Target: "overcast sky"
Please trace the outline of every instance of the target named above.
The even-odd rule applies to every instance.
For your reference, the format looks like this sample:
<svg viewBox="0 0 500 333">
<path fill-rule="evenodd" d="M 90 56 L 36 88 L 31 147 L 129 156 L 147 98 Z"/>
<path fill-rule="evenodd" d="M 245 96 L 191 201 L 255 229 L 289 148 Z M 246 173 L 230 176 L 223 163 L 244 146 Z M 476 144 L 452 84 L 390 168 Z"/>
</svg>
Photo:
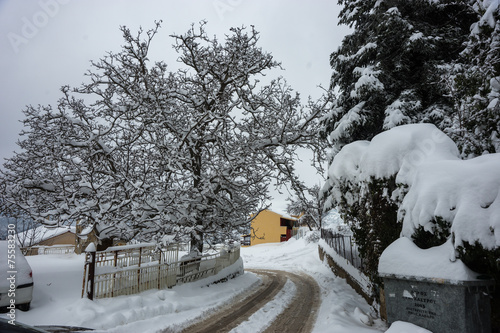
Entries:
<svg viewBox="0 0 500 333">
<path fill-rule="evenodd" d="M 169 35 L 173 33 L 181 34 L 187 31 L 191 24 L 206 20 L 208 35 L 217 35 L 221 40 L 230 27 L 254 25 L 256 30 L 260 32 L 260 46 L 282 64 L 284 70 L 280 73 L 294 89 L 304 96 L 320 97 L 321 91 L 317 85 L 328 86 L 330 76 L 329 55 L 337 48 L 348 31 L 346 27 L 337 25 L 340 8 L 335 0 L 316 0 L 312 1 L 296 0 L 156 0 L 113 0 L 0 0 L 0 110 L 1 114 L 0 131 L 0 154 L 1 164 L 17 150 L 16 141 L 22 128 L 23 110 L 26 105 L 55 105 L 61 94 L 59 89 L 63 85 L 78 86 L 85 79 L 83 75 L 90 67 L 90 60 L 98 60 L 108 51 L 118 51 L 123 43 L 119 26 L 125 25 L 135 32 L 141 25 L 146 30 L 153 27 L 155 20 L 163 20 L 161 31 L 152 43 L 152 60 L 163 60 L 174 69 L 177 56 L 172 49 L 173 40 Z M 281 208 L 280 204 L 275 204 L 276 209 Z"/>
</svg>

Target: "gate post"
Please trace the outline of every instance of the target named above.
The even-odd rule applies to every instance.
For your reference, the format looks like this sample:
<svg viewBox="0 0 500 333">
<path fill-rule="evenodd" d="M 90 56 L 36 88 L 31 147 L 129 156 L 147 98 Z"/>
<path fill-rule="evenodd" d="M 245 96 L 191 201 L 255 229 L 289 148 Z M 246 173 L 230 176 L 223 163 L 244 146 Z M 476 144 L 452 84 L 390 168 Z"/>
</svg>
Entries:
<svg viewBox="0 0 500 333">
<path fill-rule="evenodd" d="M 86 263 L 88 266 L 87 282 L 85 287 L 86 289 L 86 294 L 88 299 L 93 300 L 94 294 L 95 269 L 96 253 L 96 248 L 94 244 L 95 243 L 90 243 L 85 250 L 86 254 L 89 259 Z"/>
</svg>

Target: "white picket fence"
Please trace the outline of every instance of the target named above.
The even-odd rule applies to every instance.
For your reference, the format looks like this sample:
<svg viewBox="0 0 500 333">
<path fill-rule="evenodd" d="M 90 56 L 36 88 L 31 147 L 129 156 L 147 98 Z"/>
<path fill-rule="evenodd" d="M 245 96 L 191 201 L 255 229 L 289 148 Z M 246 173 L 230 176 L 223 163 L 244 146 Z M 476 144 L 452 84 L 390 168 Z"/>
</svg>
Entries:
<svg viewBox="0 0 500 333">
<path fill-rule="evenodd" d="M 69 245 L 60 244 L 62 245 L 44 246 L 37 246 L 25 247 L 21 248 L 22 253 L 27 256 L 35 255 L 39 255 L 62 254 L 69 254 L 74 253 L 75 249 L 75 245 L 67 244 Z"/>
</svg>

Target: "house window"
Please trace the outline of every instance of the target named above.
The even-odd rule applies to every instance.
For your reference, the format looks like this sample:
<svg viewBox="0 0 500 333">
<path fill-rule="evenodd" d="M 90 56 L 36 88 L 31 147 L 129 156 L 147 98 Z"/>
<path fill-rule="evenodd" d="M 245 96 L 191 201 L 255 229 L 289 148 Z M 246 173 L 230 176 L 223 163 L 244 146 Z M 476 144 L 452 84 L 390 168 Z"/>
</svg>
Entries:
<svg viewBox="0 0 500 333">
<path fill-rule="evenodd" d="M 247 235 L 243 236 L 243 238 L 242 245 L 247 246 L 251 245 L 251 237 L 250 235 Z"/>
</svg>

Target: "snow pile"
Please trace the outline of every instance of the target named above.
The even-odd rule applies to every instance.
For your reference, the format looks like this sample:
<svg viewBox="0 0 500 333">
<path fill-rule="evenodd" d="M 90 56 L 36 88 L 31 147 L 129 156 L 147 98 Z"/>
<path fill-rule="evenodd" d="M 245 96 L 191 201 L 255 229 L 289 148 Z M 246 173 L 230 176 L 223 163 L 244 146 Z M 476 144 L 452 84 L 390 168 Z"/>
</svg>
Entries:
<svg viewBox="0 0 500 333">
<path fill-rule="evenodd" d="M 432 333 L 432 332 L 426 329 L 422 328 L 410 323 L 399 321 L 395 321 L 397 322 L 392 323 L 390 329 L 385 332 L 388 333 Z"/>
<path fill-rule="evenodd" d="M 469 269 L 462 261 L 449 256 L 454 251 L 450 239 L 442 245 L 423 250 L 418 247 L 408 238 L 402 237 L 395 241 L 385 250 L 380 258 L 378 271 L 383 276 L 388 276 L 393 275 L 410 277 L 425 278 L 437 281 L 443 280 L 447 280 L 453 283 L 460 281 L 466 281 L 477 280 L 477 274 Z"/>
<path fill-rule="evenodd" d="M 412 124 L 395 127 L 374 137 L 371 142 L 367 141 L 357 141 L 347 145 L 336 155 L 329 169 L 329 178 L 334 182 L 344 179 L 350 180 L 354 182 L 367 180 L 371 177 L 380 178 L 386 178 L 397 174 L 397 182 L 410 185 L 415 171 L 421 165 L 427 162 L 439 160 L 458 159 L 459 152 L 454 142 L 432 124 Z"/>
<path fill-rule="evenodd" d="M 353 204 L 357 199 L 357 193 L 345 193 L 345 189 L 340 185 L 346 183 L 354 185 L 369 181 L 371 177 L 381 179 L 396 175 L 396 183 L 411 185 L 415 172 L 420 165 L 439 160 L 458 160 L 459 151 L 453 141 L 432 124 L 411 124 L 395 127 L 374 137 L 371 142 L 363 140 L 356 141 L 343 147 L 335 157 L 328 170 L 328 182 L 324 188 L 332 188 L 332 199 L 331 203 L 340 201 L 344 194 L 349 204 Z"/>
<path fill-rule="evenodd" d="M 468 160 L 456 160 L 438 161 L 421 166 L 417 171 L 409 191 L 405 197 L 400 208 L 400 215 L 403 219 L 403 235 L 410 237 L 418 226 L 422 225 L 427 231 L 431 231 L 433 227 L 431 220 L 438 216 L 451 223 L 451 231 L 454 235 L 455 240 L 453 245 L 456 247 L 462 245 L 463 240 L 473 244 L 476 240 L 487 249 L 493 249 L 500 246 L 500 154 L 488 154 Z"/>
<path fill-rule="evenodd" d="M 395 127 L 376 136 L 370 141 L 358 141 L 345 146 L 335 157 L 329 169 L 329 181 L 333 188 L 332 196 L 337 203 L 343 195 L 350 201 L 355 202 L 357 193 L 346 193 L 339 184 L 361 184 L 373 178 L 382 179 L 396 175 L 396 182 L 400 187 L 392 193 L 386 194 L 394 198 L 402 195 L 401 185 L 408 186 L 408 192 L 404 197 L 398 213 L 398 219 L 404 223 L 402 235 L 410 238 L 419 226 L 423 226 L 426 231 L 433 232 L 435 218 L 440 217 L 451 224 L 450 232 L 454 234 L 454 248 L 462 245 L 464 240 L 473 244 L 476 240 L 489 250 L 500 246 L 500 196 L 500 154 L 490 154 L 468 160 L 459 160 L 459 152 L 453 141 L 432 124 L 412 124 Z"/>
</svg>

